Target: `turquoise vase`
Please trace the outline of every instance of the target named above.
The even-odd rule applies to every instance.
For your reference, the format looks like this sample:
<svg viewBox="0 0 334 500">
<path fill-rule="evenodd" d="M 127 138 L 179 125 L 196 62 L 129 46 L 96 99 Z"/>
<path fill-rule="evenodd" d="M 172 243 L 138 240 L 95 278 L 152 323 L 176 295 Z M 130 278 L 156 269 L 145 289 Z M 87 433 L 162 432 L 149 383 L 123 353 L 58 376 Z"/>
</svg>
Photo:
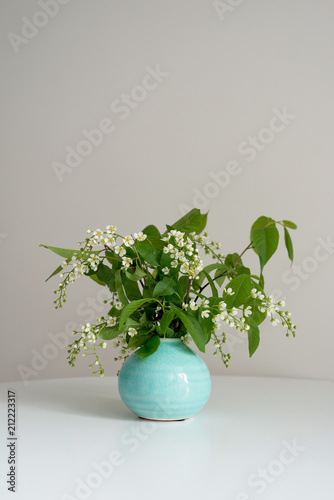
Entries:
<svg viewBox="0 0 334 500">
<path fill-rule="evenodd" d="M 161 338 L 158 350 L 147 358 L 142 359 L 134 353 L 125 361 L 119 373 L 118 384 L 120 396 L 127 407 L 140 417 L 155 420 L 183 420 L 197 414 L 204 406 L 209 398 L 211 390 L 211 379 L 209 371 L 204 361 L 191 349 L 179 339 L 165 339 Z"/>
</svg>

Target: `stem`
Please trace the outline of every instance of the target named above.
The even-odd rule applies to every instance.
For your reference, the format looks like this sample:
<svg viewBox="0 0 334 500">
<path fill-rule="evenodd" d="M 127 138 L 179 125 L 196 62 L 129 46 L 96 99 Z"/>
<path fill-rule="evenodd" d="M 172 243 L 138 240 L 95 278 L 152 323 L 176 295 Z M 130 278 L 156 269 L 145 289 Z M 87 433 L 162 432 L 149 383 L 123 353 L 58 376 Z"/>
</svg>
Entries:
<svg viewBox="0 0 334 500">
<path fill-rule="evenodd" d="M 187 303 L 189 298 L 190 290 L 193 280 L 194 279 L 189 279 L 189 281 L 186 295 L 185 302 L 186 303 Z"/>
</svg>

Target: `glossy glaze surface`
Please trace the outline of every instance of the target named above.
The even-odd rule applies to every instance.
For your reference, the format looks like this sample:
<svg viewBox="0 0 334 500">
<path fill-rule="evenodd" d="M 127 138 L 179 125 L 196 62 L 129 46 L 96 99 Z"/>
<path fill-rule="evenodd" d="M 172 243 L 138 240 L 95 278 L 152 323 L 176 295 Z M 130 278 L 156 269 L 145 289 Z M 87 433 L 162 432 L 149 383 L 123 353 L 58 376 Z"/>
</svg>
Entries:
<svg viewBox="0 0 334 500">
<path fill-rule="evenodd" d="M 161 339 L 160 346 L 156 352 L 147 358 L 141 359 L 134 353 L 129 357 L 120 370 L 119 379 L 119 393 L 124 403 L 137 415 L 144 418 L 159 420 L 178 420 L 191 417 L 201 410 L 209 398 L 211 390 L 211 379 L 209 371 L 204 361 L 191 349 L 179 339 Z"/>
</svg>

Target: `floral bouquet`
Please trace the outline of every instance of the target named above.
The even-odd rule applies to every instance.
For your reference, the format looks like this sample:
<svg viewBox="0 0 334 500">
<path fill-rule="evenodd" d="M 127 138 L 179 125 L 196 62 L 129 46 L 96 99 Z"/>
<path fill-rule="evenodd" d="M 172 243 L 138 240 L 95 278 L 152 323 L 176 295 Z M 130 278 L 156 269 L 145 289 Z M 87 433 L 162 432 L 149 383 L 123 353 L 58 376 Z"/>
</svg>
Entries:
<svg viewBox="0 0 334 500">
<path fill-rule="evenodd" d="M 296 325 L 290 320 L 291 312 L 283 310 L 286 304 L 282 301 L 277 302 L 264 291 L 263 269 L 278 247 L 279 233 L 277 226 L 283 226 L 285 244 L 289 258 L 293 261 L 293 247 L 288 229 L 297 229 L 296 225 L 289 220 L 276 221 L 269 217 L 261 216 L 253 223 L 250 234 L 250 242 L 242 252 L 225 254 L 221 252 L 221 245 L 210 238 L 205 229 L 208 215 L 195 208 L 172 225 L 168 225 L 162 235 L 157 227 L 151 224 L 138 233 L 122 236 L 114 225 L 110 225 L 104 230 L 87 231 L 88 235 L 84 241 L 78 243 L 79 249 L 73 250 L 43 245 L 64 259 L 61 264 L 48 279 L 59 274 L 61 281 L 56 291 L 55 308 L 61 308 L 66 301 L 67 287 L 85 275 L 99 285 L 110 289 L 110 299 L 106 301 L 106 314 L 96 319 L 96 324 L 84 324 L 79 331 L 73 331 L 76 339 L 68 348 L 68 363 L 73 366 L 81 349 L 84 356 L 94 356 L 90 367 L 94 374 L 105 374 L 96 348 L 105 348 L 110 340 L 118 351 L 115 360 L 126 360 L 134 351 L 141 359 L 151 355 L 159 348 L 160 338 L 179 338 L 186 343 L 191 338 L 201 352 L 205 352 L 205 347 L 211 340 L 214 344 L 214 356 L 219 353 L 224 364 L 229 365 L 230 355 L 226 350 L 226 338 L 232 328 L 248 336 L 249 356 L 253 355 L 260 343 L 259 326 L 266 318 L 274 326 L 280 323 L 286 330 L 286 336 L 295 336 Z M 254 274 L 243 262 L 242 258 L 249 249 L 258 254 L 260 267 L 258 274 Z M 211 257 L 212 263 L 205 265 L 201 255 Z"/>
</svg>

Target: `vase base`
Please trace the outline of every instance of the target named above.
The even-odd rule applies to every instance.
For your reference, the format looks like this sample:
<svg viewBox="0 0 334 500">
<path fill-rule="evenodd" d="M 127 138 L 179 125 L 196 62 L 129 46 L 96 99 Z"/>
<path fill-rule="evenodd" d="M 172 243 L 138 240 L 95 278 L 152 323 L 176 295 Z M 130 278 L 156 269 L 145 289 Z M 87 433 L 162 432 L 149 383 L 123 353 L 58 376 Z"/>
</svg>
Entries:
<svg viewBox="0 0 334 500">
<path fill-rule="evenodd" d="M 180 421 L 184 421 L 190 419 L 191 417 L 184 418 L 178 419 L 164 419 L 154 418 L 144 417 L 138 416 L 138 418 L 146 420 L 157 421 L 167 422 Z"/>
</svg>

